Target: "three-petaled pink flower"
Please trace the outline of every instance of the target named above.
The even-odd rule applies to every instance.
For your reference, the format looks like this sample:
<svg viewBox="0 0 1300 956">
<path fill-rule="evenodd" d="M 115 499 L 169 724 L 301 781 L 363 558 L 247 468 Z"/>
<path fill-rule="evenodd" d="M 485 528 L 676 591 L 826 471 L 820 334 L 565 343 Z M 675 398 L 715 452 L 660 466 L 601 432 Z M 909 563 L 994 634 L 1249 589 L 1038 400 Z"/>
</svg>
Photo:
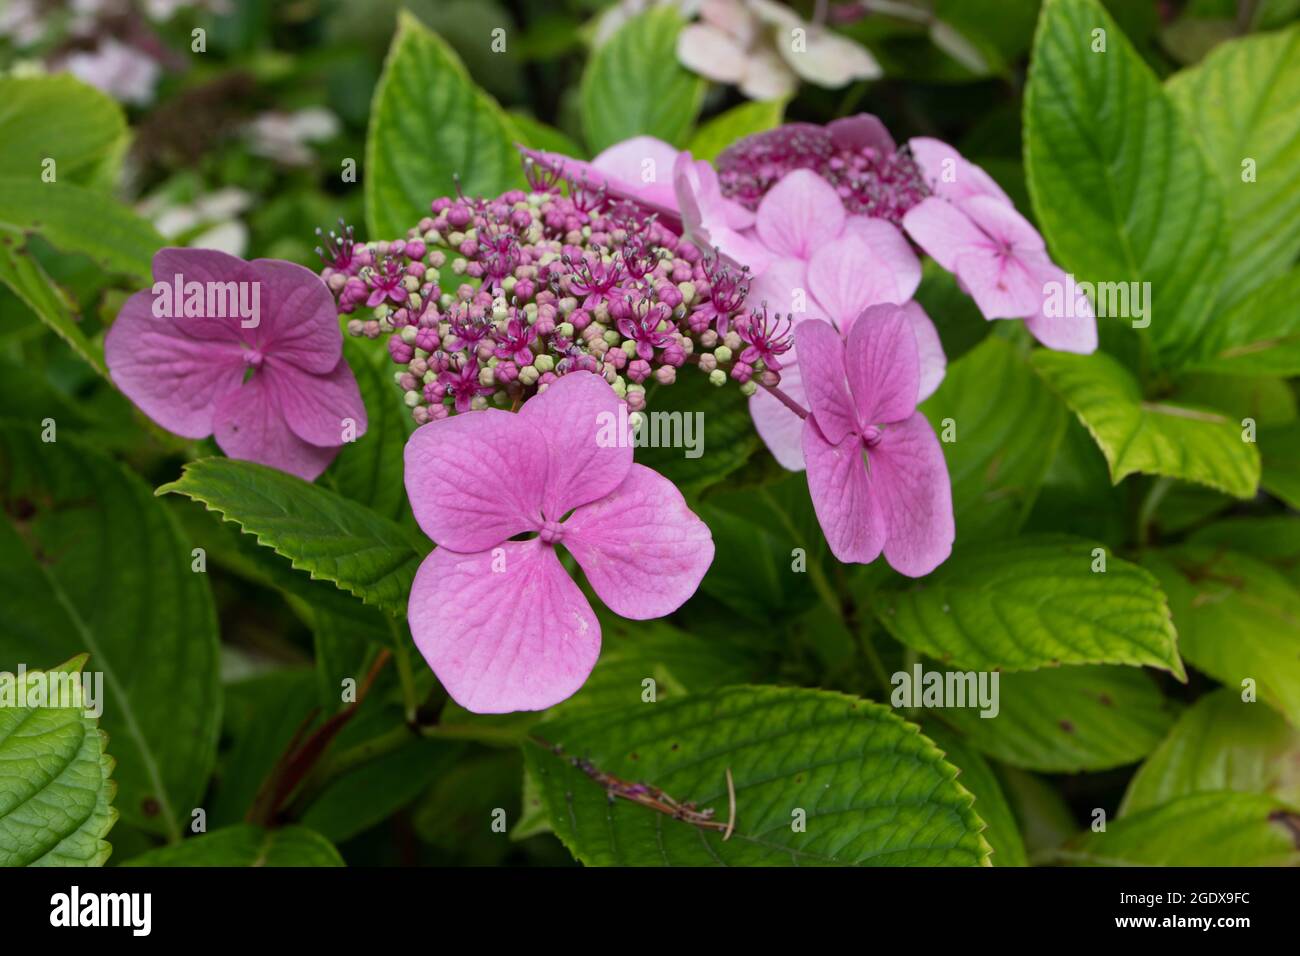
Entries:
<svg viewBox="0 0 1300 956">
<path fill-rule="evenodd" d="M 892 568 L 913 578 L 929 573 L 949 556 L 955 532 L 949 478 L 941 447 L 928 421 L 916 409 L 920 370 L 915 337 L 898 305 L 873 306 L 852 324 L 847 341 L 828 323 L 810 319 L 796 329 L 796 345 L 811 410 L 803 425 L 803 449 L 810 493 L 817 517 L 833 554 L 843 562 L 870 563 L 883 552 Z"/>
<path fill-rule="evenodd" d="M 594 666 L 600 647 L 600 625 L 589 603 L 561 564 L 556 547 L 562 544 L 584 572 L 591 587 L 613 613 L 636 620 L 660 617 L 677 609 L 692 595 L 712 561 L 714 549 L 709 529 L 691 512 L 673 483 L 633 460 L 632 441 L 619 439 L 618 430 L 627 420 L 623 404 L 600 376 L 578 370 L 556 380 L 514 414 L 495 408 L 449 418 L 418 427 L 405 448 L 405 484 L 416 520 L 438 547 L 422 562 L 409 596 L 408 619 L 417 646 L 452 698 L 471 711 L 488 713 L 544 709 L 577 692 Z"/>
<path fill-rule="evenodd" d="M 1082 294 L 1056 316 L 1047 304 L 1069 287 L 1064 272 L 1049 258 L 1042 236 L 1015 209 L 1008 196 L 983 170 L 961 157 L 955 149 L 939 141 L 922 138 L 911 140 L 911 147 L 934 194 L 907 211 L 902 222 L 909 235 L 944 268 L 953 273 L 975 301 L 986 319 L 1023 318 L 1032 334 L 1048 348 L 1091 354 L 1097 347 L 1097 328 L 1092 306 Z"/>
<path fill-rule="evenodd" d="M 196 308 L 183 308 L 181 302 L 157 310 L 154 290 L 139 291 L 128 299 L 106 335 L 105 356 L 113 382 L 150 418 L 171 432 L 193 440 L 211 435 L 229 457 L 256 461 L 312 481 L 330 464 L 346 438 L 364 435 L 368 419 L 354 375 L 342 354 L 342 336 L 333 297 L 320 277 L 300 265 L 265 259 L 248 262 L 214 250 L 164 248 L 154 256 L 152 267 L 156 284 L 173 285 L 219 293 L 222 307 L 208 311 L 214 295 L 195 296 Z M 230 291 L 242 289 L 256 298 L 258 315 L 252 322 L 230 307 Z"/>
</svg>

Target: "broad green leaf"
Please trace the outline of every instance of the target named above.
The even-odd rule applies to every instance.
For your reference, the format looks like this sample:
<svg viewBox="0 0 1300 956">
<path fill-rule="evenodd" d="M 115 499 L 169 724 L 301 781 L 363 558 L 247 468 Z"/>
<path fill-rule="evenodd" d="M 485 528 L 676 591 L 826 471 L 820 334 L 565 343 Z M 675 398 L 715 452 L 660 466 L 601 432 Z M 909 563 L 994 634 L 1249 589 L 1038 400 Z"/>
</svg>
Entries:
<svg viewBox="0 0 1300 956">
<path fill-rule="evenodd" d="M 521 143 L 532 148 L 580 159 L 586 158 L 582 148 L 566 134 L 521 111 L 513 110 L 508 113 L 509 120 L 517 132 Z"/>
<path fill-rule="evenodd" d="M 103 375 L 107 375 L 102 346 L 89 340 L 79 326 L 75 316 L 77 306 L 63 289 L 54 283 L 24 244 L 24 237 L 17 231 L 0 225 L 0 283 L 6 286 L 83 359 Z"/>
<path fill-rule="evenodd" d="M 1003 72 L 1027 52 L 1031 44 L 1040 4 L 1038 0 L 936 0 L 935 14 L 977 48 L 981 56 L 995 72 Z"/>
<path fill-rule="evenodd" d="M 1015 818 L 994 772 L 982 756 L 963 741 L 961 737 L 934 720 L 927 720 L 922 726 L 922 732 L 937 744 L 943 752 L 946 760 L 959 770 L 958 782 L 976 798 L 973 809 L 987 825 L 983 835 L 992 848 L 991 863 L 995 866 L 1027 866 L 1025 849 Z"/>
<path fill-rule="evenodd" d="M 518 748 L 510 750 L 466 755 L 434 780 L 411 814 L 411 823 L 422 841 L 432 846 L 454 865 L 500 865 L 518 845 L 493 828 L 495 810 L 503 810 L 506 823 L 522 819 L 520 784 L 523 760 Z"/>
<path fill-rule="evenodd" d="M 1295 835 L 1300 825 L 1300 816 L 1280 801 L 1266 795 L 1225 792 L 1210 792 L 1177 798 L 1165 804 L 1108 822 L 1105 832 L 1085 832 L 1057 853 L 1057 861 L 1078 865 L 1111 866 L 1300 866 L 1300 852 Z"/>
<path fill-rule="evenodd" d="M 831 560 L 808 493 L 806 477 L 801 473 L 782 472 L 780 480 L 752 487 L 727 488 L 711 495 L 696 509 L 713 534 L 716 556 L 700 588 L 753 622 L 762 625 L 805 611 L 818 597 L 811 579 Z"/>
<path fill-rule="evenodd" d="M 1036 862 L 1042 855 L 1059 847 L 1077 833 L 1078 825 L 1059 790 L 1047 781 L 1033 774 L 1003 765 L 998 765 L 997 775 L 1018 822 L 1027 854 L 1031 862 Z"/>
<path fill-rule="evenodd" d="M 881 593 L 875 605 L 879 619 L 896 639 L 954 668 L 1011 671 L 1031 670 L 1062 664 L 1119 664 L 1155 666 L 1184 677 L 1168 605 L 1154 577 L 1144 569 L 1103 551 L 1105 572 L 1095 572 L 1094 544 L 1074 538 L 1048 535 L 1022 537 L 999 543 L 975 544 L 960 550 L 934 572 L 911 586 Z"/>
<path fill-rule="evenodd" d="M 655 385 L 647 390 L 647 412 L 650 417 L 645 433 L 647 444 L 634 452 L 637 462 L 651 468 L 670 480 L 684 493 L 697 493 L 720 482 L 743 465 L 762 445 L 749 415 L 748 403 L 732 381 L 720 388 L 710 384 L 706 375 L 692 366 L 681 369 L 675 384 L 667 386 Z"/>
<path fill-rule="evenodd" d="M 1259 429 L 1258 443 L 1262 460 L 1262 472 L 1261 483 L 1264 489 L 1282 500 L 1293 508 L 1300 509 L 1300 424 L 1294 422 L 1286 425 Z"/>
<path fill-rule="evenodd" d="M 1254 557 L 1269 563 L 1290 580 L 1295 587 L 1300 588 L 1300 516 L 1287 515 L 1233 518 L 1218 521 L 1199 529 L 1189 536 L 1188 543 L 1200 545 L 1211 545 Z"/>
<path fill-rule="evenodd" d="M 1174 721 L 1170 706 L 1164 701 L 1152 680 L 1141 670 L 1116 666 L 1071 666 L 1025 673 L 1011 673 L 1000 676 L 998 715 L 983 719 L 978 708 L 949 708 L 933 711 L 934 716 L 958 729 L 977 750 L 1012 766 L 1044 772 L 1070 772 L 1107 769 L 1137 762 L 1156 747 Z"/>
<path fill-rule="evenodd" d="M 1293 269 L 1254 289 L 1217 318 L 1206 339 L 1203 357 L 1195 362 L 1195 368 L 1237 375 L 1275 375 L 1286 376 L 1300 374 L 1300 309 L 1295 308 L 1300 296 L 1300 269 Z"/>
<path fill-rule="evenodd" d="M 945 422 L 951 421 L 956 440 L 942 443 L 951 481 L 958 540 L 1011 535 L 1027 517 L 1063 433 L 1067 417 L 1064 409 L 1007 341 L 991 336 L 950 366 L 942 386 L 920 407 L 942 440 L 952 434 Z"/>
<path fill-rule="evenodd" d="M 1294 806 L 1300 806 L 1300 731 L 1288 725 L 1278 713 L 1256 702 L 1244 702 L 1236 689 L 1221 688 L 1202 698 L 1182 715 L 1167 737 L 1143 764 L 1128 785 L 1119 813 L 1128 814 L 1154 807 L 1180 796 L 1207 791 L 1236 791 L 1268 794 Z"/>
<path fill-rule="evenodd" d="M 192 548 L 167 512 L 138 477 L 79 439 L 60 433 L 57 442 L 42 443 L 36 422 L 26 426 L 0 425 L 0 498 L 11 513 L 36 512 L 19 526 L 0 521 L 0 591 L 5 594 L 5 613 L 0 616 L 0 660 L 49 660 L 89 651 L 91 669 L 104 674 L 104 708 L 99 725 L 109 733 L 117 762 L 118 810 L 129 824 L 176 840 L 206 788 L 214 761 L 222 708 L 218 674 L 218 627 L 206 574 L 193 572 Z"/>
<path fill-rule="evenodd" d="M 579 860 L 589 865 L 984 865 L 990 853 L 969 793 L 955 781 L 956 771 L 918 730 L 881 705 L 825 691 L 765 686 L 738 686 L 662 703 L 547 722 L 542 731 L 548 744 L 563 747 L 562 755 L 536 743 L 524 747 L 529 769 L 539 785 L 556 834 Z M 680 802 L 691 802 L 725 823 L 729 818 L 727 769 L 733 774 L 735 793 L 734 833 L 729 837 L 609 795 L 573 762 L 578 757 L 601 772 L 656 787 Z"/>
<path fill-rule="evenodd" d="M 326 838 L 306 827 L 295 825 L 277 829 L 267 829 L 247 824 L 240 824 L 189 838 L 177 844 L 145 853 L 126 862 L 125 866 L 170 867 L 335 867 L 345 865 L 336 848 Z"/>
<path fill-rule="evenodd" d="M 634 136 L 651 136 L 682 146 L 699 112 L 707 83 L 678 64 L 675 42 L 684 22 L 674 7 L 657 5 L 626 21 L 613 36 L 592 54 L 581 79 L 580 104 L 583 125 L 590 148 L 596 152 Z"/>
<path fill-rule="evenodd" d="M 1260 456 L 1255 444 L 1243 440 L 1242 426 L 1222 413 L 1173 403 L 1145 401 L 1134 377 L 1113 358 L 1101 352 L 1086 356 L 1037 349 L 1030 358 L 1035 369 L 1060 396 L 1089 431 L 1107 459 L 1113 483 L 1133 473 L 1162 475 L 1200 483 L 1242 499 L 1254 497 L 1260 479 Z"/>
<path fill-rule="evenodd" d="M 1293 26 L 1289 30 L 1245 37 L 1220 44 L 1201 64 L 1177 73 L 1165 84 L 1169 94 L 1205 150 L 1211 171 L 1221 184 L 1230 239 L 1221 299 L 1230 303 L 1291 267 L 1300 251 L 1300 77 L 1300 28 Z"/>
<path fill-rule="evenodd" d="M 56 182 L 85 182 L 96 177 L 102 164 L 126 134 L 126 123 L 121 109 L 112 98 L 64 73 L 38 77 L 0 77 L 0 175 L 26 178 L 34 192 L 46 185 L 42 180 L 45 159 L 54 159 Z M 93 230 L 93 224 L 87 223 L 85 228 Z"/>
<path fill-rule="evenodd" d="M 744 137 L 769 130 L 781 125 L 787 100 L 777 99 L 742 103 L 711 119 L 696 130 L 686 147 L 695 160 L 714 161 L 721 152 Z"/>
<path fill-rule="evenodd" d="M 1300 592 L 1279 571 L 1254 558 L 1205 545 L 1187 545 L 1143 555 L 1143 563 L 1157 576 L 1168 596 L 1183 656 L 1189 663 L 1239 692 L 1248 678 L 1255 683 L 1259 701 L 1280 711 L 1294 725 L 1300 726 Z"/>
<path fill-rule="evenodd" d="M 1126 544 L 1131 530 L 1131 520 L 1125 513 L 1125 489 L 1112 485 L 1107 463 L 1100 449 L 1079 420 L 1068 415 L 1066 428 L 1024 530 L 1054 533 L 1068 533 L 1086 537 L 1117 548 Z"/>
<path fill-rule="evenodd" d="M 451 48 L 410 14 L 403 12 L 374 97 L 367 139 L 364 175 L 368 226 L 373 239 L 400 239 L 426 215 L 433 199 L 456 193 L 457 183 L 468 196 L 493 196 L 523 185 L 522 168 L 514 145 L 518 135 L 496 102 L 476 86 Z"/>
<path fill-rule="evenodd" d="M 1297 399 L 1289 382 L 1281 378 L 1265 377 L 1261 375 L 1228 375 L 1213 373 L 1195 373 L 1179 378 L 1171 397 L 1180 404 L 1221 410 L 1239 423 L 1249 418 L 1261 428 L 1289 423 L 1297 419 Z"/>
<path fill-rule="evenodd" d="M 1151 282 L 1149 335 L 1167 365 L 1185 361 L 1207 323 L 1227 256 L 1222 193 L 1187 125 L 1156 78 L 1097 0 L 1044 0 L 1025 95 L 1025 166 L 1037 219 L 1058 263 L 1081 282 Z M 1105 30 L 1105 52 L 1094 52 L 1094 30 Z"/>
<path fill-rule="evenodd" d="M 59 183 L 33 185 L 22 178 L 0 178 L 0 225 L 26 233 L 38 233 L 61 251 L 85 253 L 102 271 L 125 274 L 146 285 L 150 281 L 152 256 L 165 242 L 151 224 L 112 198 L 85 188 Z"/>
<path fill-rule="evenodd" d="M 156 494 L 177 493 L 200 502 L 257 539 L 258 543 L 289 559 L 295 569 L 332 582 L 366 602 L 396 614 L 404 614 L 411 582 L 428 545 L 416 531 L 400 526 L 360 504 L 289 474 L 254 463 L 213 457 L 188 463 L 178 480 L 160 487 Z"/>
<path fill-rule="evenodd" d="M 111 779 L 115 761 L 106 752 L 106 734 L 98 728 L 96 718 L 86 713 L 92 702 L 82 693 L 81 679 L 88 655 L 83 654 L 45 672 L 27 671 L 20 684 L 18 673 L 0 673 L 0 798 L 0 866 L 102 866 L 112 851 L 105 838 L 119 815 L 111 805 L 117 786 Z"/>
<path fill-rule="evenodd" d="M 349 338 L 345 343 L 345 355 L 355 374 L 368 415 L 367 433 L 344 447 L 321 481 L 341 494 L 369 507 L 384 517 L 398 521 L 408 512 L 403 472 L 403 448 L 415 425 L 400 400 L 401 392 L 392 382 L 391 372 L 395 367 L 385 349 L 368 349 Z"/>
</svg>

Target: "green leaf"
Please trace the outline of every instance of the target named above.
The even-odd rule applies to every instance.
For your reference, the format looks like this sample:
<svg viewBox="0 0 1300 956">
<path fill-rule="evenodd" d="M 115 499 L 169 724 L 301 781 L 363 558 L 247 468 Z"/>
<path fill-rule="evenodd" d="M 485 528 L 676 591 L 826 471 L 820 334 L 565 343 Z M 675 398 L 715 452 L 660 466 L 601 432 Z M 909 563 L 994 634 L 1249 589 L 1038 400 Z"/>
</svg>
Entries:
<svg viewBox="0 0 1300 956">
<path fill-rule="evenodd" d="M 585 154 L 581 147 L 565 133 L 527 114 L 517 110 L 513 110 L 508 113 L 509 120 L 519 135 L 520 142 L 532 148 L 580 159 L 585 158 Z"/>
<path fill-rule="evenodd" d="M 1286 515 L 1232 518 L 1216 522 L 1199 529 L 1189 536 L 1188 543 L 1200 545 L 1213 545 L 1263 560 L 1284 574 L 1296 587 L 1300 589 L 1300 516 Z"/>
<path fill-rule="evenodd" d="M 81 676 L 88 656 L 84 654 L 46 672 L 26 671 L 21 692 L 17 674 L 0 673 L 0 788 L 0 866 L 100 866 L 112 851 L 105 838 L 119 815 L 111 805 L 117 786 L 111 779 L 115 761 L 106 752 L 107 735 L 98 728 L 96 718 L 85 713 L 91 702 L 82 695 Z M 32 703 L 38 690 L 42 695 L 40 704 Z M 57 702 L 72 706 L 53 706 Z"/>
<path fill-rule="evenodd" d="M 1300 825 L 1300 816 L 1275 798 L 1257 794 L 1213 792 L 1188 796 L 1109 822 L 1104 832 L 1085 832 L 1057 854 L 1061 861 L 1085 866 L 1300 866 L 1300 850 L 1294 837 Z"/>
<path fill-rule="evenodd" d="M 1286 31 L 1245 37 L 1219 45 L 1201 64 L 1174 75 L 1166 83 L 1167 92 L 1204 148 L 1213 175 L 1221 182 L 1230 237 L 1222 299 L 1230 303 L 1291 267 L 1300 251 L 1300 70 L 1300 29 L 1294 26 Z M 1254 160 L 1254 181 L 1244 181 L 1243 162 Z"/>
<path fill-rule="evenodd" d="M 187 839 L 175 845 L 147 852 L 128 861 L 125 866 L 170 867 L 336 867 L 345 865 L 336 848 L 322 836 L 306 827 L 297 825 L 271 830 L 247 824 L 240 824 Z"/>
<path fill-rule="evenodd" d="M 1155 573 L 1168 596 L 1184 659 L 1239 692 L 1246 678 L 1254 681 L 1260 701 L 1280 711 L 1294 725 L 1300 726 L 1300 593 L 1282 574 L 1260 560 L 1218 548 L 1188 544 L 1177 548 L 1147 552 L 1142 563 Z"/>
<path fill-rule="evenodd" d="M 922 724 L 922 732 L 939 746 L 948 762 L 959 769 L 959 782 L 975 796 L 974 810 L 987 825 L 984 836 L 992 848 L 991 863 L 995 866 L 1027 866 L 1025 849 L 1015 818 L 994 772 L 982 756 L 946 727 L 931 719 Z"/>
<path fill-rule="evenodd" d="M 36 512 L 20 528 L 0 521 L 0 589 L 6 596 L 5 614 L 0 615 L 0 660 L 49 660 L 89 651 L 93 670 L 104 674 L 104 710 L 99 723 L 111 736 L 119 788 L 118 808 L 127 823 L 176 840 L 207 786 L 215 756 L 221 710 L 217 621 L 206 575 L 193 572 L 191 548 L 167 512 L 138 477 L 82 441 L 60 433 L 57 442 L 42 443 L 35 425 L 0 425 L 0 498 L 11 513 Z"/>
<path fill-rule="evenodd" d="M 744 137 L 767 131 L 782 124 L 787 99 L 744 102 L 709 120 L 697 129 L 686 147 L 696 160 L 714 161 L 721 152 Z"/>
<path fill-rule="evenodd" d="M 978 865 L 988 862 L 989 847 L 980 834 L 984 826 L 971 808 L 972 796 L 954 781 L 956 773 L 930 741 L 886 707 L 830 692 L 765 686 L 737 686 L 669 702 L 548 722 L 543 728 L 547 742 L 563 747 L 563 755 L 533 744 L 524 749 L 528 767 L 538 783 L 555 832 L 577 859 L 588 865 Z M 735 829 L 731 838 L 622 799 L 611 800 L 604 788 L 573 764 L 572 757 L 587 760 L 601 772 L 657 787 L 680 802 L 691 801 L 724 823 L 729 817 L 726 771 L 731 769 L 735 789 Z"/>
<path fill-rule="evenodd" d="M 1270 708 L 1242 700 L 1239 691 L 1223 687 L 1206 696 L 1184 712 L 1167 737 L 1147 759 L 1130 782 L 1120 808 L 1121 815 L 1139 812 L 1181 796 L 1208 791 L 1235 791 L 1268 794 L 1294 806 L 1300 806 L 1300 733 Z"/>
<path fill-rule="evenodd" d="M 1300 509 L 1300 423 L 1293 422 L 1289 424 L 1259 429 L 1258 442 L 1262 459 L 1262 475 L 1261 482 L 1264 489 L 1282 500 L 1293 508 Z"/>
<path fill-rule="evenodd" d="M 110 97 L 64 73 L 39 77 L 0 77 L 0 175 L 24 178 L 34 193 L 42 187 L 43 161 L 53 158 L 58 182 L 86 182 L 96 177 L 102 164 L 126 134 L 126 124 L 121 108 Z"/>
<path fill-rule="evenodd" d="M 958 540 L 1012 535 L 1028 516 L 1068 420 L 1064 409 L 1007 341 L 991 336 L 950 366 L 942 386 L 920 407 L 941 439 L 946 435 L 945 420 L 952 420 L 956 440 L 942 443 L 951 481 Z"/>
<path fill-rule="evenodd" d="M 403 470 L 403 448 L 415 425 L 400 400 L 401 393 L 391 380 L 391 370 L 395 367 L 385 349 L 368 349 L 350 338 L 345 343 L 345 356 L 355 373 L 369 419 L 366 433 L 342 449 L 322 480 L 341 494 L 365 505 L 386 518 L 399 521 L 408 513 Z"/>
<path fill-rule="evenodd" d="M 18 232 L 0 224 L 0 283 L 6 286 L 83 359 L 102 375 L 107 375 L 102 346 L 89 340 L 79 326 L 75 315 L 77 307 L 68 294 L 51 279 L 24 244 L 24 237 Z"/>
<path fill-rule="evenodd" d="M 418 534 L 379 515 L 364 506 L 292 475 L 254 463 L 213 457 L 188 463 L 179 480 L 159 487 L 156 494 L 177 493 L 200 502 L 257 539 L 258 543 L 289 559 L 294 568 L 333 583 L 369 604 L 403 616 L 411 582 L 428 546 Z"/>
<path fill-rule="evenodd" d="M 1270 375 L 1287 376 L 1300 374 L 1300 310 L 1294 307 L 1300 296 L 1300 269 L 1293 269 L 1254 289 L 1217 318 L 1204 346 L 1204 357 L 1194 363 L 1195 368 L 1237 375 Z"/>
<path fill-rule="evenodd" d="M 375 94 L 366 144 L 365 187 L 368 229 L 374 239 L 401 238 L 428 213 L 431 200 L 455 193 L 457 182 L 467 196 L 493 196 L 523 185 L 522 169 L 514 144 L 518 135 L 496 102 L 476 86 L 451 48 L 407 12 L 403 12 Z"/>
<path fill-rule="evenodd" d="M 1046 772 L 1070 772 L 1107 769 L 1137 762 L 1155 748 L 1173 723 L 1173 715 L 1150 678 L 1142 671 L 1120 666 L 1074 666 L 1000 676 L 998 716 L 984 719 L 975 708 L 947 708 L 933 713 L 965 735 L 974 748 L 1011 766 Z"/>
<path fill-rule="evenodd" d="M 957 360 L 983 341 L 993 328 L 993 324 L 984 319 L 971 297 L 958 286 L 956 278 L 927 256 L 922 263 L 922 281 L 915 294 L 915 298 L 932 320 L 940 336 L 944 352 L 950 364 L 950 373 Z"/>
<path fill-rule="evenodd" d="M 594 52 L 583 73 L 580 90 L 580 110 L 588 144 L 596 152 L 629 138 L 647 134 L 676 145 L 682 145 L 700 110 L 706 82 L 680 65 L 676 55 L 677 36 L 683 25 L 682 18 L 672 6 L 656 6 L 626 21 L 617 32 Z"/>
<path fill-rule="evenodd" d="M 720 388 L 709 383 L 707 376 L 692 366 L 682 369 L 675 383 L 668 386 L 654 385 L 647 390 L 647 445 L 635 449 L 635 460 L 672 481 L 685 494 L 697 493 L 720 482 L 743 465 L 762 445 L 749 414 L 747 401 L 732 381 Z"/>
<path fill-rule="evenodd" d="M 1025 96 L 1025 166 L 1036 215 L 1057 261 L 1081 282 L 1151 282 L 1149 337 L 1169 365 L 1184 361 L 1207 323 L 1223 270 L 1227 245 L 1221 191 L 1189 129 L 1151 71 L 1097 0 L 1044 0 Z M 1093 52 L 1093 30 L 1105 29 L 1106 52 Z"/>
<path fill-rule="evenodd" d="M 151 280 L 151 257 L 165 242 L 152 225 L 115 200 L 86 188 L 58 183 L 33 185 L 24 178 L 0 177 L 0 225 L 26 233 L 40 234 L 52 245 L 63 251 L 85 253 L 102 271 L 126 274 L 146 284 Z"/>
<path fill-rule="evenodd" d="M 876 603 L 879 620 L 896 639 L 956 669 L 1023 671 L 1061 664 L 1120 664 L 1157 666 L 1185 678 L 1167 603 L 1154 577 L 1142 568 L 1107 553 L 1104 574 L 1093 571 L 1095 544 L 1061 535 L 1025 536 L 1000 543 L 973 545 L 960 550 L 937 570 L 909 587 L 882 593 Z"/>
<path fill-rule="evenodd" d="M 1145 401 L 1133 376 L 1113 358 L 1101 352 L 1086 356 L 1037 349 L 1030 358 L 1035 369 L 1062 398 L 1096 440 L 1108 463 L 1113 483 L 1133 473 L 1162 475 L 1203 484 L 1239 498 L 1254 497 L 1260 476 L 1259 451 L 1253 443 L 1244 441 L 1240 425 L 1221 413 L 1167 402 Z"/>
</svg>

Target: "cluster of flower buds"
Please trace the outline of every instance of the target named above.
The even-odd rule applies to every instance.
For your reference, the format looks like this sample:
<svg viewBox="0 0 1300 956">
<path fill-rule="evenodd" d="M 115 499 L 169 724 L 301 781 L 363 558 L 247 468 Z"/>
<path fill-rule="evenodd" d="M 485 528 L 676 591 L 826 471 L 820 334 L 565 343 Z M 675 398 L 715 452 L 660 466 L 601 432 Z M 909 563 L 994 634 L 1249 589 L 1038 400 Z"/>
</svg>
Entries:
<svg viewBox="0 0 1300 956">
<path fill-rule="evenodd" d="M 489 405 L 513 408 L 569 371 L 582 368 L 602 375 L 634 413 L 644 408 L 650 383 L 672 384 L 680 370 L 693 364 L 717 386 L 735 380 L 745 394 L 780 382 L 780 357 L 792 344 L 790 319 L 746 310 L 748 271 L 682 238 L 647 207 L 576 180 L 564 180 L 557 171 L 531 157 L 524 160 L 529 187 L 489 199 L 445 197 L 432 201 L 431 210 L 403 239 L 357 243 L 349 227 L 324 238 L 322 274 L 353 336 L 387 337 L 397 382 L 417 424 Z"/>
<path fill-rule="evenodd" d="M 791 170 L 810 169 L 834 187 L 849 213 L 885 219 L 898 226 L 904 214 L 929 194 L 921 168 L 908 148 L 897 148 L 892 138 L 875 117 L 856 117 L 823 126 L 808 124 L 788 124 L 771 131 L 747 137 L 722 152 L 716 163 L 722 194 L 754 210 L 769 190 Z"/>
</svg>

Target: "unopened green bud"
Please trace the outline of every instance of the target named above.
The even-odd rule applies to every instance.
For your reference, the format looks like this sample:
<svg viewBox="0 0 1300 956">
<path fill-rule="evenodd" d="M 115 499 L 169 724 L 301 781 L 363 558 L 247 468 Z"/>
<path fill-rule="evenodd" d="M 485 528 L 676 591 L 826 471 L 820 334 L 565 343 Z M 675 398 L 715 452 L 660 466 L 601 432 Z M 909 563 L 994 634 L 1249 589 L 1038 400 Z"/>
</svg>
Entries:
<svg viewBox="0 0 1300 956">
<path fill-rule="evenodd" d="M 724 364 L 732 360 L 732 349 L 722 344 L 714 350 L 714 354 L 717 361 Z"/>
<path fill-rule="evenodd" d="M 547 354 L 540 354 L 535 357 L 533 361 L 533 365 L 538 371 L 543 373 L 552 371 L 554 368 L 554 360 L 552 356 Z"/>
<path fill-rule="evenodd" d="M 709 383 L 719 387 L 725 385 L 727 378 L 726 373 L 720 369 L 714 369 L 709 375 Z"/>
</svg>

